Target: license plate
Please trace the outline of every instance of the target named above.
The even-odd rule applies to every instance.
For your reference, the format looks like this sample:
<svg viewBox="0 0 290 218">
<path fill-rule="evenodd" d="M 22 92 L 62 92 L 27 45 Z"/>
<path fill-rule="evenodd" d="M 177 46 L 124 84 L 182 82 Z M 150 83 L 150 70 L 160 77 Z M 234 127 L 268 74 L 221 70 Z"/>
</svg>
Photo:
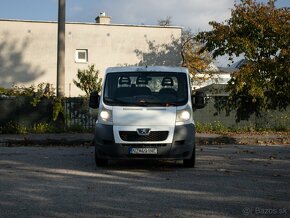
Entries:
<svg viewBox="0 0 290 218">
<path fill-rule="evenodd" d="M 129 154 L 157 154 L 157 148 L 129 148 Z"/>
</svg>

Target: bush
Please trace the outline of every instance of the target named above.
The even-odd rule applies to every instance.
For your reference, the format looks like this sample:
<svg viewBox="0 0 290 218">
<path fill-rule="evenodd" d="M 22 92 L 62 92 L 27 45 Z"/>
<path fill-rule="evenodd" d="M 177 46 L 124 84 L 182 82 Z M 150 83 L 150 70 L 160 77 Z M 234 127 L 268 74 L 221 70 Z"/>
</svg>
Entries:
<svg viewBox="0 0 290 218">
<path fill-rule="evenodd" d="M 0 133 L 3 134 L 27 134 L 29 131 L 28 127 L 23 124 L 19 123 L 9 122 L 5 125 L 1 127 L 0 128 Z"/>
<path fill-rule="evenodd" d="M 79 68 L 77 75 L 77 80 L 73 80 L 73 83 L 79 88 L 83 91 L 85 92 L 87 97 L 89 96 L 91 92 L 96 91 L 99 93 L 101 92 L 101 86 L 102 80 L 103 79 L 99 78 L 99 71 L 97 70 L 95 70 L 95 65 L 91 65 L 85 70 L 80 70 Z"/>
</svg>

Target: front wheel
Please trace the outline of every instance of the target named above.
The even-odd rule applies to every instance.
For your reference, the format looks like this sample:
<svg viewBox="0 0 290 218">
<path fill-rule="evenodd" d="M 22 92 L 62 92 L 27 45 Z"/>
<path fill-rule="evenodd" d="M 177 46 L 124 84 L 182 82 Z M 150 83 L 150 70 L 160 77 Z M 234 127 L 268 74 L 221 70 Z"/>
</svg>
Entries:
<svg viewBox="0 0 290 218">
<path fill-rule="evenodd" d="M 108 166 L 109 161 L 106 159 L 102 159 L 98 157 L 98 154 L 96 146 L 95 149 L 95 162 L 97 167 L 103 167 Z"/>
<path fill-rule="evenodd" d="M 192 155 L 190 159 L 184 159 L 183 162 L 183 166 L 187 168 L 194 168 L 195 166 L 196 153 L 195 150 L 195 146 L 194 144 Z"/>
</svg>

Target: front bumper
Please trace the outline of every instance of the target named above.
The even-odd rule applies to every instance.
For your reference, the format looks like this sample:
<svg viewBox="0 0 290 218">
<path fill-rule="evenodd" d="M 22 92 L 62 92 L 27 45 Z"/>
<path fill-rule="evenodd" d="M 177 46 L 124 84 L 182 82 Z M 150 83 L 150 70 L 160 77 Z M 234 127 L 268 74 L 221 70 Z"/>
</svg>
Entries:
<svg viewBox="0 0 290 218">
<path fill-rule="evenodd" d="M 96 149 L 96 154 L 99 158 L 108 159 L 188 159 L 192 156 L 192 152 L 195 144 L 195 128 L 194 124 L 188 124 L 179 126 L 175 126 L 174 131 L 172 143 L 161 143 L 163 142 L 153 143 L 155 142 L 150 143 L 146 142 L 142 143 L 141 142 L 135 143 L 134 142 L 130 143 L 115 143 L 114 132 L 112 125 L 106 125 L 98 123 L 97 122 L 96 126 L 94 138 L 94 142 Z M 158 154 L 129 154 L 129 149 L 132 147 L 153 147 L 158 149 Z"/>
</svg>

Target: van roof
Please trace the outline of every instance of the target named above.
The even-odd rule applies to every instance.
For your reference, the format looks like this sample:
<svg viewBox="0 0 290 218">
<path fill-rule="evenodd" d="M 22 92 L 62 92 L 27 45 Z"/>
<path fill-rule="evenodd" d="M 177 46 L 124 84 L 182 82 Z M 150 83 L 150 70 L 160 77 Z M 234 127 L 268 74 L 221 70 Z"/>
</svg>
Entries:
<svg viewBox="0 0 290 218">
<path fill-rule="evenodd" d="M 188 74 L 188 69 L 184 67 L 177 67 L 159 66 L 127 66 L 125 67 L 111 67 L 107 68 L 106 73 L 123 72 L 147 72 L 145 71 L 152 72 L 169 72 L 184 73 Z"/>
</svg>

